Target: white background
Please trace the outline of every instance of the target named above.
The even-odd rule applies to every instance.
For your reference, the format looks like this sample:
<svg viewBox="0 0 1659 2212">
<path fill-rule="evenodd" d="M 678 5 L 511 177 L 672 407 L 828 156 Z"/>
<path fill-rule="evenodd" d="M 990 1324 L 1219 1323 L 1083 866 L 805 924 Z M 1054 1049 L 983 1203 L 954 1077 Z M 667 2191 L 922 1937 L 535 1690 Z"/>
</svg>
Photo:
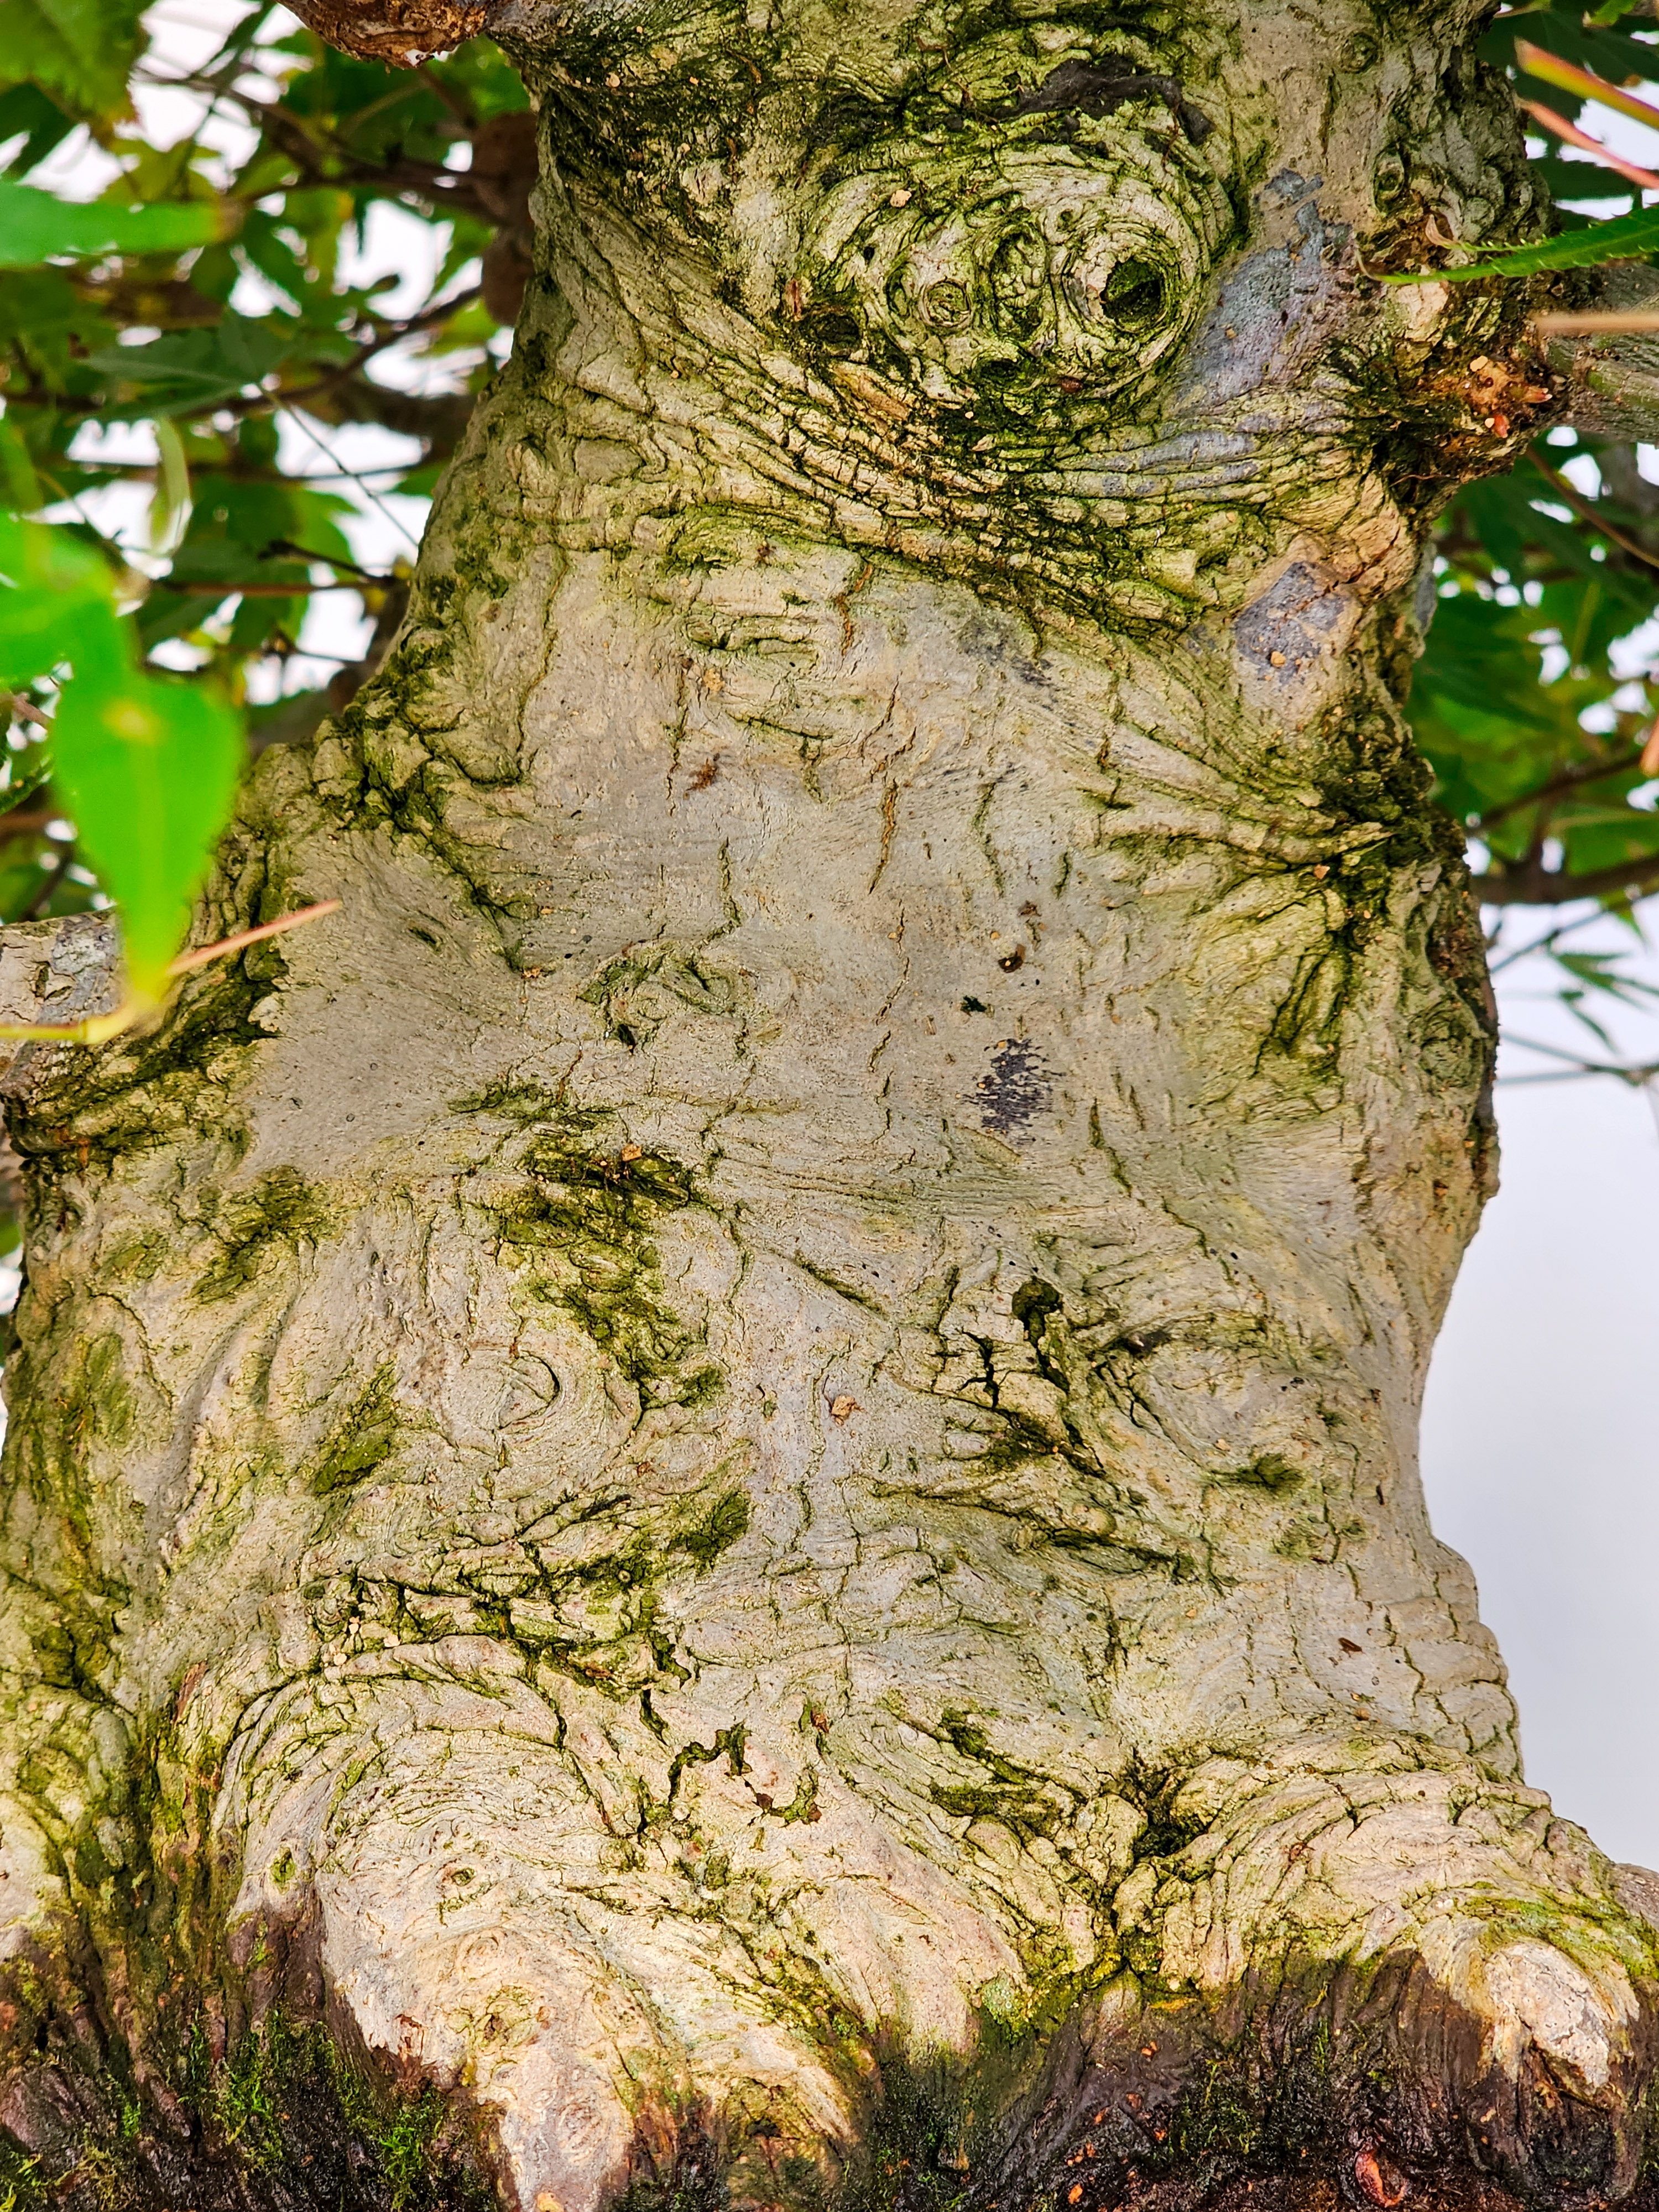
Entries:
<svg viewBox="0 0 1659 2212">
<path fill-rule="evenodd" d="M 1436 1530 L 1474 1566 L 1486 1619 L 1499 1638 L 1520 1709 L 1527 1774 L 1616 1857 L 1659 1866 L 1659 1139 L 1650 1095 L 1605 1078 L 1498 1089 L 1503 1182 L 1464 1264 L 1431 1372 L 1424 1419 L 1422 1469 Z M 1525 999 L 1522 980 L 1503 994 L 1504 1012 L 1514 1028 L 1562 1037 L 1565 1026 Z M 1659 1057 L 1659 1022 L 1638 1018 L 1626 1024 L 1626 1042 L 1645 1058 Z M 1516 1051 L 1504 1063 L 1531 1073 L 1541 1061 Z M 1604 923 L 1586 941 L 1613 941 Z"/>
</svg>

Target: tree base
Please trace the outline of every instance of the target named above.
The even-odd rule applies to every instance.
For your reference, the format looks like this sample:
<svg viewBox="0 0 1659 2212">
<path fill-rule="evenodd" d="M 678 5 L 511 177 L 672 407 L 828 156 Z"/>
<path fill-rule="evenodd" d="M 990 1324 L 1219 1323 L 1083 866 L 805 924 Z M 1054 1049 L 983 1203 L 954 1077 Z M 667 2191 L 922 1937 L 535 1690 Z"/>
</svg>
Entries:
<svg viewBox="0 0 1659 2212">
<path fill-rule="evenodd" d="M 1120 1982 L 1060 2020 L 1012 2036 L 990 2024 L 976 2053 L 920 2061 L 893 2048 L 872 2050 L 856 2106 L 858 2136 L 807 2156 L 762 2121 L 640 2102 L 630 2151 L 610 2203 L 618 2212 L 1390 2212 L 1408 2201 L 1425 2212 L 1508 2212 L 1522 2204 L 1596 2209 L 1618 2196 L 1635 2212 L 1659 2212 L 1659 2177 L 1632 2153 L 1635 2115 L 1575 2098 L 1534 2051 L 1516 2080 L 1490 2079 L 1490 2107 L 1450 2090 L 1482 2049 L 1481 2023 L 1457 2013 L 1411 1958 L 1353 1976 L 1342 1972 L 1304 2005 L 1286 1984 L 1230 2035 L 1224 2014 L 1187 2000 L 1147 2001 Z M 94 2047 L 87 2021 L 43 2020 L 35 2060 L 15 2073 L 0 2103 L 0 2202 L 11 2212 L 478 2212 L 518 2196 L 492 2113 L 459 2083 L 447 2089 L 376 2063 L 346 2025 L 295 2025 L 276 2009 L 216 2056 L 210 2025 L 198 2018 L 168 2063 L 139 2082 L 121 2051 Z M 546 2191 L 518 2212 L 564 2212 Z"/>
</svg>

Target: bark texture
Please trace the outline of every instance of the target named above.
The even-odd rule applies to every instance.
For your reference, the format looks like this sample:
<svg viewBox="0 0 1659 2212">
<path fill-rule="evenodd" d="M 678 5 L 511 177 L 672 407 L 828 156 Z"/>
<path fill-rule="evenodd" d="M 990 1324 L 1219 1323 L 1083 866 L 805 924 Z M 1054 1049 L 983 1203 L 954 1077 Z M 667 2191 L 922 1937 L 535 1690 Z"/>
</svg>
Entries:
<svg viewBox="0 0 1659 2212">
<path fill-rule="evenodd" d="M 1541 370 L 1502 298 L 1373 282 L 1442 236 L 1503 240 L 1530 219 L 1510 104 L 1471 59 L 1469 9 L 1277 6 L 628 4 L 581 16 L 515 1 L 495 19 L 541 103 L 538 257 L 514 354 L 446 482 L 398 647 L 316 747 L 263 756 L 204 929 L 338 895 L 344 917 L 195 979 L 159 1034 L 19 1066 L 11 1118 L 34 1197 L 9 1391 L 4 1844 L 13 2067 L 0 2116 L 48 2179 L 168 2203 L 416 2203 L 484 2174 L 518 2212 L 591 2212 L 608 2201 L 1076 2208 L 1301 2176 L 1286 2203 L 1388 2204 L 1464 2166 L 1535 2198 L 1591 2204 L 1637 2183 L 1654 2014 L 1653 1878 L 1613 1868 L 1522 1781 L 1512 1706 L 1465 1566 L 1429 1530 L 1413 1460 L 1423 1372 L 1458 1260 L 1492 1179 L 1490 998 L 1455 830 L 1431 810 L 1399 711 L 1424 613 L 1423 529 L 1458 477 L 1499 464 Z M 43 933 L 32 990 L 87 989 L 86 926 Z"/>
</svg>

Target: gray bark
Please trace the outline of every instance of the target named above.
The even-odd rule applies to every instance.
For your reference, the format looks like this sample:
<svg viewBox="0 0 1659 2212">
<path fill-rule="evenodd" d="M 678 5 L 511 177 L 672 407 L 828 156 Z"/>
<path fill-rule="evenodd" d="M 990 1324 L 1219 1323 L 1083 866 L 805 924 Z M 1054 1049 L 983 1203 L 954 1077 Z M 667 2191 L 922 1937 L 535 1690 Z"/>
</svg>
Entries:
<svg viewBox="0 0 1659 2212">
<path fill-rule="evenodd" d="M 196 978 L 155 1036 L 20 1067 L 11 1122 L 34 1189 L 7 1449 L 7 1886 L 16 2064 L 0 2118 L 44 2160 L 92 2142 L 132 2193 L 193 2203 L 214 2173 L 271 2203 L 323 2202 L 335 2169 L 295 2114 L 234 2125 L 277 2042 L 316 2021 L 389 2093 L 441 2092 L 444 2132 L 524 2212 L 589 2212 L 621 2191 L 1078 2206 L 1291 2170 L 1386 2204 L 1413 2176 L 1471 2161 L 1537 2197 L 1589 2203 L 1632 2186 L 1652 2049 L 1651 1895 L 1522 1783 L 1512 1706 L 1466 1569 L 1428 1528 L 1413 1455 L 1424 1370 L 1492 1169 L 1490 997 L 1456 832 L 1433 811 L 1402 721 L 1427 520 L 1459 476 L 1503 461 L 1490 374 L 1531 382 L 1520 308 L 1444 287 L 1385 293 L 1363 273 L 1417 252 L 1423 220 L 1499 241 L 1528 219 L 1513 115 L 1468 57 L 1466 10 L 1396 11 L 1381 30 L 1254 3 L 1115 27 L 1046 4 L 963 19 L 795 3 L 775 13 L 501 18 L 542 105 L 538 257 L 514 355 L 445 484 L 398 648 L 317 746 L 261 757 L 203 932 L 337 895 L 343 915 Z M 137 2117 L 100 2134 L 111 2080 Z"/>
</svg>

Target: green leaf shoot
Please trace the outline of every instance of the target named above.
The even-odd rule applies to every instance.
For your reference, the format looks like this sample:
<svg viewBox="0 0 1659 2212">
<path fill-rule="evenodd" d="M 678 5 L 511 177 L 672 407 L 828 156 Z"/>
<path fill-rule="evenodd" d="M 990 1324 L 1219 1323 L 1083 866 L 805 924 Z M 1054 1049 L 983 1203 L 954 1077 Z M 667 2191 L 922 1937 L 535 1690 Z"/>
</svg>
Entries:
<svg viewBox="0 0 1659 2212">
<path fill-rule="evenodd" d="M 1642 258 L 1659 250 L 1659 205 L 1506 251 L 1462 266 L 1387 275 L 1380 281 L 1393 285 L 1466 282 L 1490 277 L 1515 277 L 1560 270 L 1592 266 L 1617 260 Z"/>
<path fill-rule="evenodd" d="M 228 235 L 235 228 L 235 209 L 225 202 L 124 207 L 111 202 L 71 203 L 39 188 L 0 177 L 0 267 L 18 269 L 33 266 L 59 256 L 86 258 L 177 251 L 212 242 Z"/>
</svg>

